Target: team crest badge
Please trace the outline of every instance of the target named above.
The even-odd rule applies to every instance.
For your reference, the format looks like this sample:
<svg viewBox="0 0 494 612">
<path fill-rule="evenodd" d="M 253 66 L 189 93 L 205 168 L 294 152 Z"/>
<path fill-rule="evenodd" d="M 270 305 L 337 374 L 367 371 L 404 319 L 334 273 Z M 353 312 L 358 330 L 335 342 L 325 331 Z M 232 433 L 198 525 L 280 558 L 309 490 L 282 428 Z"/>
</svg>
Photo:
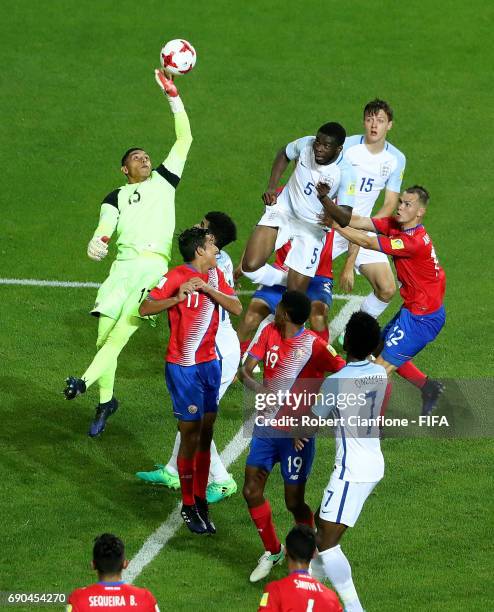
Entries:
<svg viewBox="0 0 494 612">
<path fill-rule="evenodd" d="M 380 165 L 380 176 L 386 179 L 390 176 L 391 172 L 391 164 L 390 162 L 386 162 Z"/>
<path fill-rule="evenodd" d="M 198 407 L 195 405 L 190 405 L 188 408 L 188 412 L 191 414 L 196 414 L 198 410 Z"/>
<path fill-rule="evenodd" d="M 330 176 L 321 175 L 319 181 L 324 184 L 328 186 L 330 192 L 332 190 L 334 183 L 334 177 Z"/>
<path fill-rule="evenodd" d="M 305 353 L 304 349 L 300 348 L 298 348 L 294 350 L 294 358 L 296 359 L 300 359 Z"/>
</svg>

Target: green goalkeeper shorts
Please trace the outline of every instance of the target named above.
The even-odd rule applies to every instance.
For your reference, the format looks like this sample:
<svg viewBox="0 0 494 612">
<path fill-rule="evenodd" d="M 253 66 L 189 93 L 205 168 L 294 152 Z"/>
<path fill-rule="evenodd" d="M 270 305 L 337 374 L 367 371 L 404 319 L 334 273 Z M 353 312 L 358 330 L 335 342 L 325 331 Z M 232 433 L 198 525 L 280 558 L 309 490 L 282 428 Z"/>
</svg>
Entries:
<svg viewBox="0 0 494 612">
<path fill-rule="evenodd" d="M 156 286 L 161 278 L 168 270 L 168 262 L 166 258 L 160 255 L 149 253 L 130 260 L 115 260 L 112 265 L 108 277 L 98 290 L 95 305 L 91 312 L 94 316 L 105 315 L 115 320 L 119 319 L 122 315 L 139 316 L 138 310 L 141 303 L 145 298 L 150 290 Z"/>
</svg>

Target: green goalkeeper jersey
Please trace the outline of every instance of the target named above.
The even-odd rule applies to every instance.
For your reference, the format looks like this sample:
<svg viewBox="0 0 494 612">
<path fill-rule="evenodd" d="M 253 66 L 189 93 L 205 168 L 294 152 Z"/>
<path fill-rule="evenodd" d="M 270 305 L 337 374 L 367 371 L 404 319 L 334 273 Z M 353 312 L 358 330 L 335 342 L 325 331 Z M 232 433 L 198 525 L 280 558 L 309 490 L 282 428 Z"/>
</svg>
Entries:
<svg viewBox="0 0 494 612">
<path fill-rule="evenodd" d="M 163 163 L 153 170 L 149 178 L 139 183 L 127 184 L 113 191 L 104 198 L 101 208 L 99 223 L 94 236 L 111 236 L 116 230 L 118 254 L 116 259 L 123 260 L 132 259 L 144 253 L 154 253 L 164 256 L 169 262 L 171 255 L 172 241 L 175 228 L 175 191 L 181 177 L 192 139 L 188 118 L 185 110 L 174 114 L 175 123 L 176 141 Z"/>
</svg>

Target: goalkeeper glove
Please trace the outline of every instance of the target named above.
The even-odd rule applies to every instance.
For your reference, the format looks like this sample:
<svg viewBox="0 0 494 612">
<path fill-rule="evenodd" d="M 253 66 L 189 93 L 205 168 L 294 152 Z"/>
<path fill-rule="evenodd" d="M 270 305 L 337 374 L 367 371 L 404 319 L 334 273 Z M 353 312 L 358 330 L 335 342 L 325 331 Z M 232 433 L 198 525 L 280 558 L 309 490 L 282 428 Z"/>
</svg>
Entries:
<svg viewBox="0 0 494 612">
<path fill-rule="evenodd" d="M 101 261 L 108 253 L 108 245 L 109 239 L 106 235 L 101 237 L 96 237 L 92 238 L 88 245 L 87 252 L 89 258 L 95 261 Z"/>
<path fill-rule="evenodd" d="M 176 85 L 175 85 L 172 77 L 166 74 L 161 70 L 155 69 L 155 78 L 157 83 L 164 93 L 171 98 L 179 96 Z"/>
</svg>

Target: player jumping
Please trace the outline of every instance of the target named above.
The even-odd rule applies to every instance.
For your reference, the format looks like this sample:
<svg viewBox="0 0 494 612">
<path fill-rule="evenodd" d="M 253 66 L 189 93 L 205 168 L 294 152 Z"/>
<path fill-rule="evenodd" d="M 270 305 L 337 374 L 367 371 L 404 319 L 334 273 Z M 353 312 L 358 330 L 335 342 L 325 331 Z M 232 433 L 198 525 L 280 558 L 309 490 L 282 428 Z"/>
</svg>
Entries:
<svg viewBox="0 0 494 612">
<path fill-rule="evenodd" d="M 181 514 L 187 527 L 194 533 L 215 533 L 216 529 L 209 517 L 206 493 L 210 464 L 210 449 L 218 406 L 218 397 L 221 381 L 221 370 L 215 348 L 215 340 L 219 322 L 219 307 L 238 316 L 243 309 L 240 302 L 218 268 L 216 257 L 219 251 L 211 235 L 206 229 L 195 227 L 182 232 L 178 240 L 179 249 L 185 263 L 168 272 L 140 306 L 139 311 L 141 316 L 153 315 L 167 310 L 170 329 L 170 337 L 166 355 L 165 379 L 172 400 L 174 416 L 178 419 L 180 435 L 177 463 L 183 502 Z"/>
<path fill-rule="evenodd" d="M 238 339 L 227 312 L 220 307 L 219 325 L 216 337 L 216 348 L 221 367 L 221 383 L 219 393 L 219 403 L 236 375 L 240 356 L 240 348 Z M 228 284 L 233 288 L 233 265 L 231 259 L 224 249 L 228 245 L 236 240 L 236 226 L 232 219 L 223 212 L 210 211 L 205 215 L 199 226 L 207 230 L 213 237 L 216 245 L 220 250 L 216 257 L 218 267 L 223 273 Z M 211 441 L 211 460 L 209 478 L 207 489 L 207 499 L 208 503 L 214 503 L 233 495 L 237 490 L 237 485 L 231 474 L 228 473 L 217 450 L 214 440 Z M 136 473 L 137 477 L 145 481 L 166 486 L 172 489 L 180 489 L 177 459 L 180 442 L 180 435 L 178 431 L 172 453 L 166 465 L 158 465 L 156 470 Z"/>
<path fill-rule="evenodd" d="M 326 371 L 335 372 L 342 368 L 346 362 L 312 332 L 303 328 L 312 307 L 309 298 L 299 291 L 286 291 L 276 309 L 274 322 L 264 328 L 258 340 L 250 350 L 244 365 L 239 369 L 238 376 L 245 386 L 254 391 L 261 398 L 268 394 L 281 389 L 300 396 L 310 387 L 310 393 L 316 393 Z M 258 423 L 255 429 L 246 463 L 243 493 L 252 519 L 257 528 L 265 549 L 250 577 L 250 582 L 256 582 L 267 576 L 274 565 L 282 561 L 284 557 L 284 551 L 276 534 L 269 502 L 264 496 L 264 489 L 270 473 L 275 464 L 279 461 L 284 482 L 286 508 L 293 514 L 295 522 L 313 525 L 313 515 L 305 500 L 305 484 L 311 469 L 315 448 L 315 439 L 310 439 L 301 451 L 295 449 L 293 437 L 287 432 Z M 253 370 L 259 361 L 264 361 L 264 378 L 262 385 L 253 378 Z M 278 412 L 277 418 L 286 407 L 282 406 Z"/>
<path fill-rule="evenodd" d="M 283 284 L 285 280 L 289 289 L 306 290 L 318 267 L 327 229 L 320 225 L 320 217 L 325 205 L 318 199 L 316 184 L 323 183 L 328 186 L 328 193 L 331 198 L 336 197 L 340 206 L 336 214 L 340 225 L 345 226 L 350 219 L 355 185 L 352 168 L 343 158 L 342 147 L 347 133 L 339 123 L 327 123 L 319 128 L 316 137 L 310 136 L 299 139 L 282 148 L 275 157 L 267 189 L 262 197 L 267 209 L 250 237 L 242 261 L 242 270 L 253 282 L 268 285 Z M 285 262 L 289 269 L 287 280 L 285 273 L 265 264 L 273 251 L 286 243 L 291 238 L 292 246 Z M 279 181 L 291 160 L 296 160 L 295 169 L 281 194 L 276 194 Z"/>
<path fill-rule="evenodd" d="M 400 197 L 396 215 L 383 218 L 371 218 L 352 216 L 350 227 L 337 230 L 348 240 L 367 249 L 378 251 L 392 256 L 398 279 L 401 284 L 400 293 L 403 299 L 403 304 L 400 310 L 383 329 L 384 348 L 375 362 L 385 367 L 389 376 L 394 370 L 422 391 L 422 414 L 427 415 L 433 410 L 443 389 L 441 382 L 430 379 L 410 361 L 429 343 L 435 339 L 444 325 L 446 316 L 443 301 L 445 290 L 445 274 L 438 261 L 433 244 L 422 223 L 429 201 L 429 194 L 423 187 L 415 185 L 406 189 Z M 358 230 L 376 233 L 377 238 Z"/>
<path fill-rule="evenodd" d="M 97 354 L 88 368 L 80 378 L 71 376 L 66 380 L 65 397 L 70 400 L 83 393 L 97 380 L 99 387 L 99 401 L 94 419 L 90 426 L 89 435 L 93 437 L 100 435 L 105 428 L 107 418 L 117 410 L 119 404 L 113 394 L 118 355 L 142 322 L 138 312 L 139 304 L 167 270 L 171 254 L 172 240 L 175 227 L 175 195 L 192 141 L 189 121 L 175 84 L 163 71 L 155 70 L 155 79 L 166 96 L 174 116 L 176 141 L 164 162 L 153 170 L 149 156 L 142 148 L 132 147 L 122 156 L 121 169 L 127 179 L 127 184 L 111 192 L 103 201 L 98 225 L 88 246 L 88 256 L 95 261 L 101 261 L 108 253 L 108 240 L 116 230 L 118 252 L 109 275 L 98 291 L 95 305 L 91 313 L 98 318 Z"/>
</svg>

